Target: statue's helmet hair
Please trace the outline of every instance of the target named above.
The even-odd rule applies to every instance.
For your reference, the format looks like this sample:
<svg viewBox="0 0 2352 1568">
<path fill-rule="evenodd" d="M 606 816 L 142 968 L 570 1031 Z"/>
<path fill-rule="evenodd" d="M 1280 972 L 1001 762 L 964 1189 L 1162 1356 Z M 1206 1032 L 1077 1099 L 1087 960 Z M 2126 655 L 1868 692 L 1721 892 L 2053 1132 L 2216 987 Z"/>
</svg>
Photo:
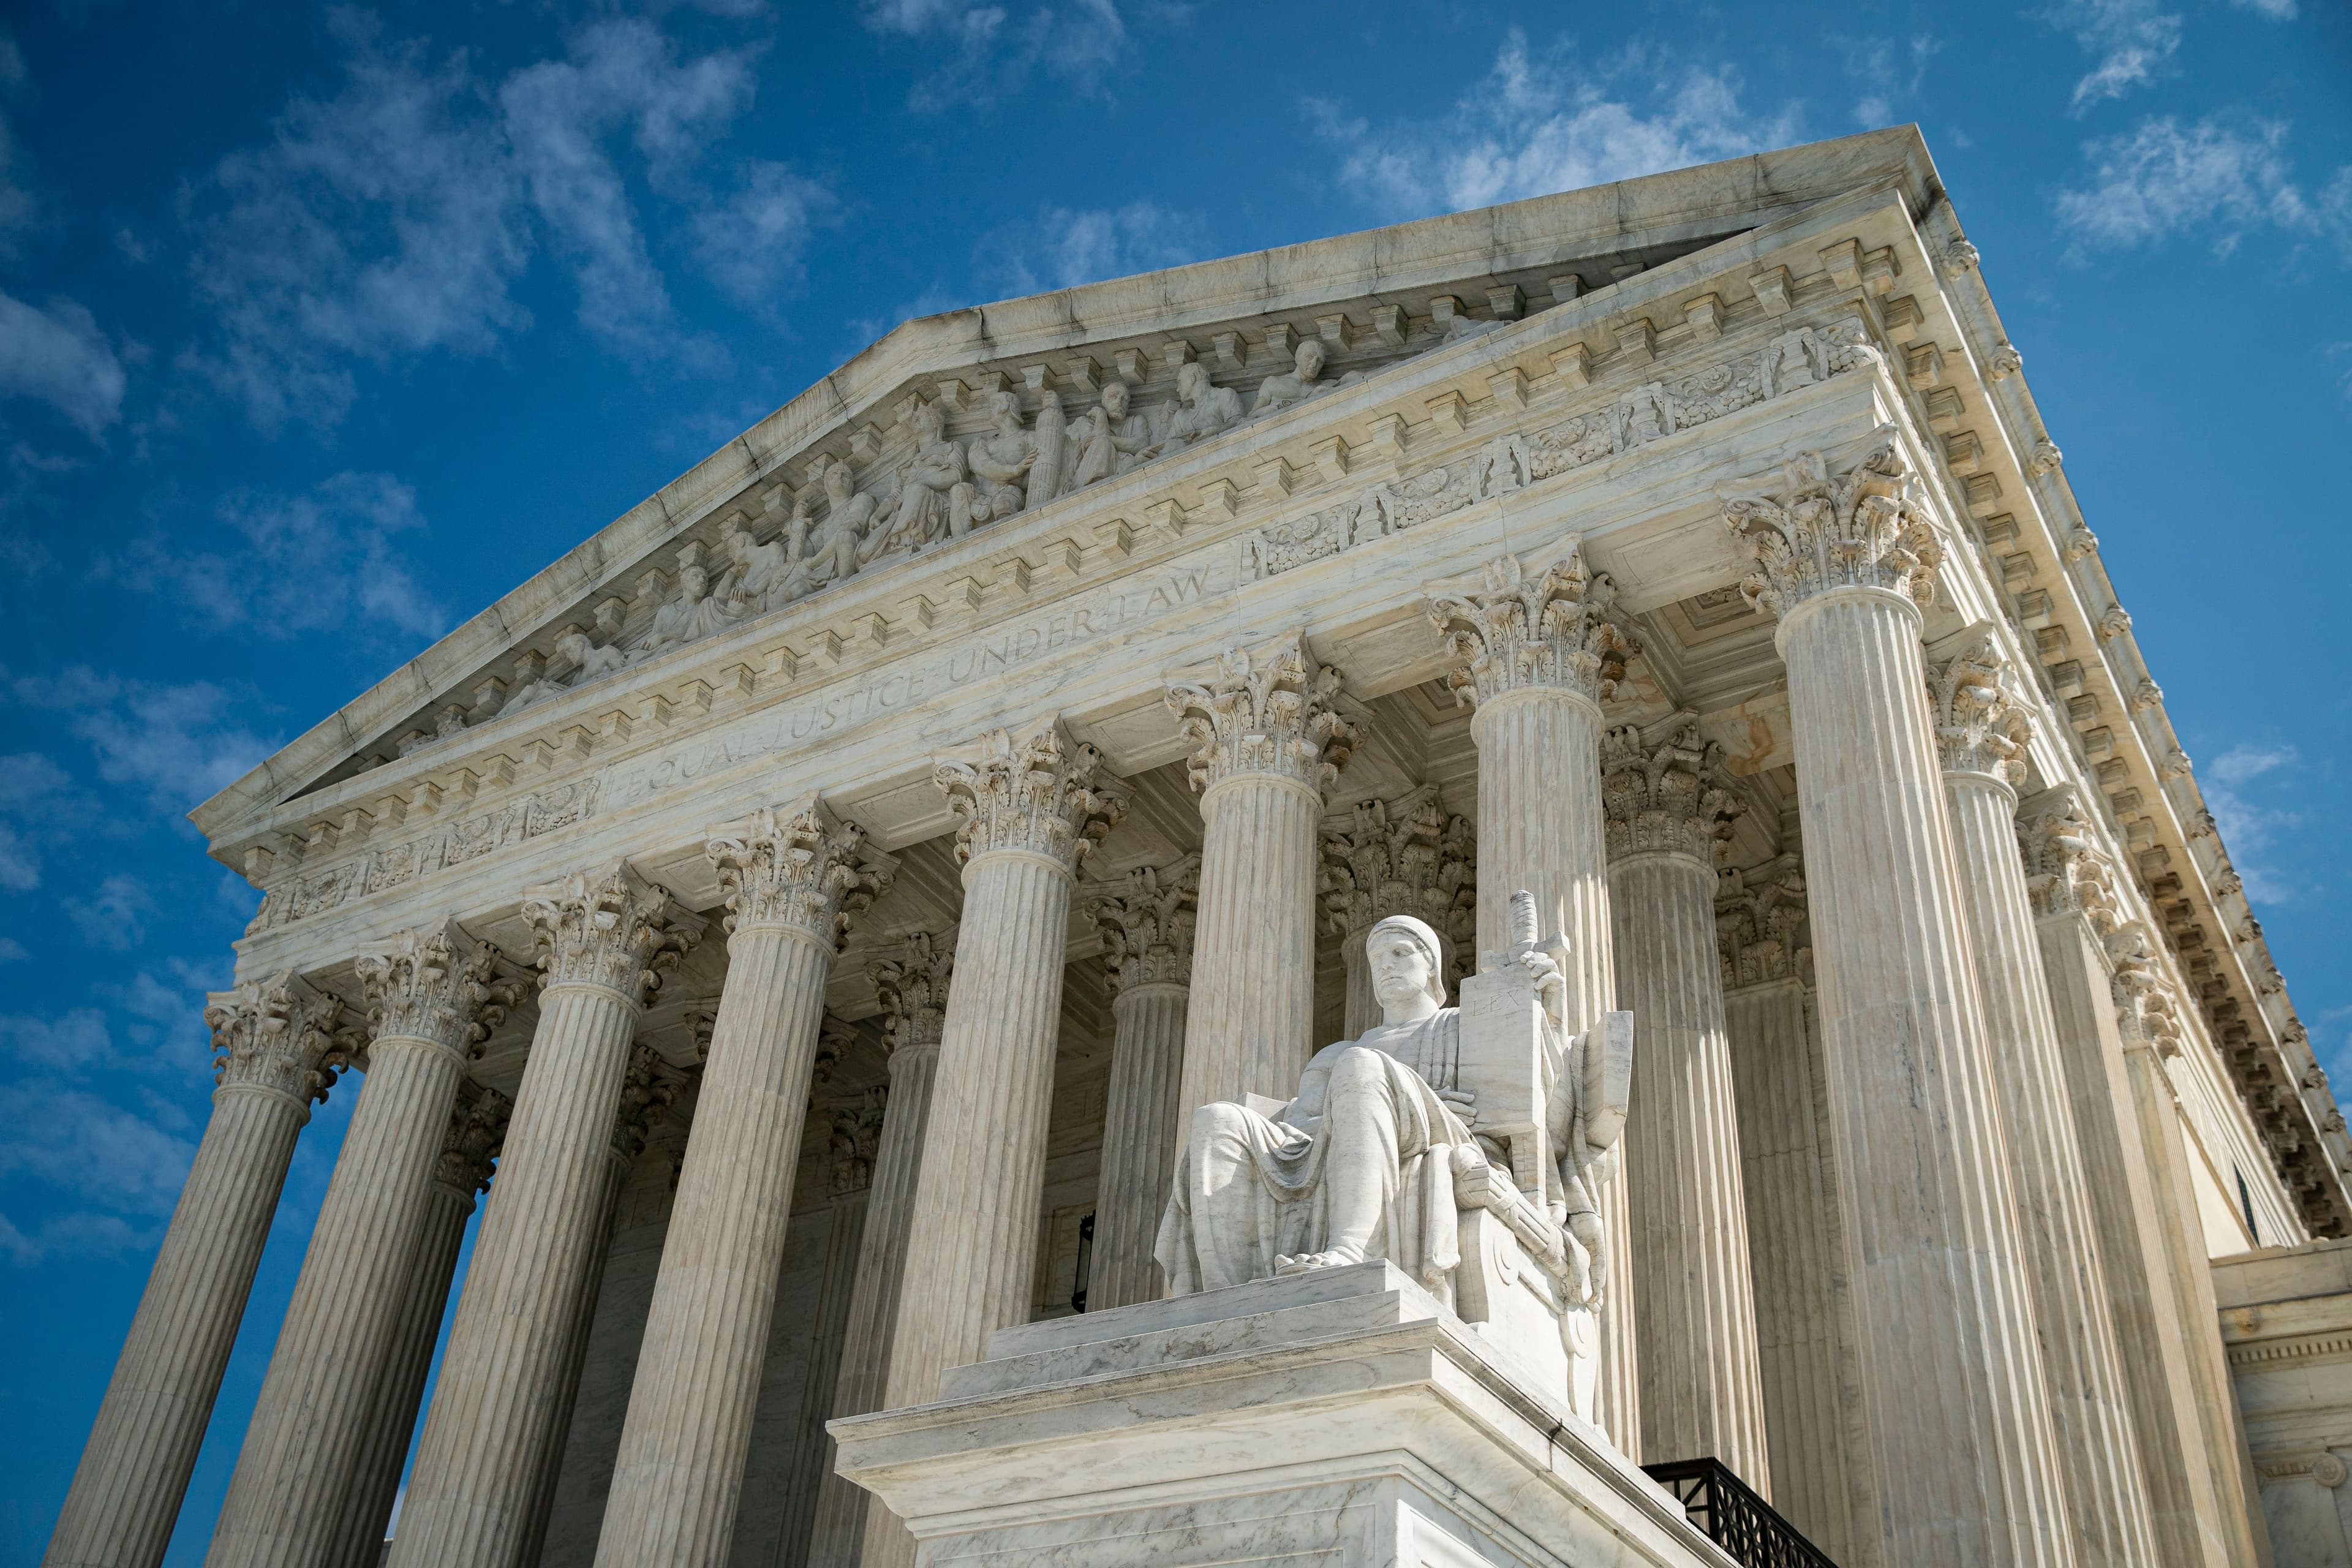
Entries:
<svg viewBox="0 0 2352 1568">
<path fill-rule="evenodd" d="M 1426 988 L 1433 998 L 1442 1005 L 1445 999 L 1444 948 L 1437 932 L 1425 922 L 1412 916 L 1401 914 L 1387 917 L 1376 922 L 1366 934 L 1367 948 L 1384 932 L 1394 931 L 1409 936 L 1423 950 L 1427 957 L 1429 974 Z"/>
</svg>

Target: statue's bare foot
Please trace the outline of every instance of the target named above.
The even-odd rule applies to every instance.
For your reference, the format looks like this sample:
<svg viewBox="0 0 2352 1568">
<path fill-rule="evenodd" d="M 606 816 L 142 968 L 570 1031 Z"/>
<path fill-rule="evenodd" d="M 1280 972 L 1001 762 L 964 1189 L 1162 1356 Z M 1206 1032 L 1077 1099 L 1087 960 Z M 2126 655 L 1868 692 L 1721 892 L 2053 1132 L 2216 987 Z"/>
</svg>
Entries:
<svg viewBox="0 0 2352 1568">
<path fill-rule="evenodd" d="M 1362 1258 L 1339 1248 L 1310 1254 L 1278 1256 L 1276 1261 L 1276 1277 L 1300 1274 L 1315 1269 L 1349 1266 L 1362 1261 Z"/>
</svg>

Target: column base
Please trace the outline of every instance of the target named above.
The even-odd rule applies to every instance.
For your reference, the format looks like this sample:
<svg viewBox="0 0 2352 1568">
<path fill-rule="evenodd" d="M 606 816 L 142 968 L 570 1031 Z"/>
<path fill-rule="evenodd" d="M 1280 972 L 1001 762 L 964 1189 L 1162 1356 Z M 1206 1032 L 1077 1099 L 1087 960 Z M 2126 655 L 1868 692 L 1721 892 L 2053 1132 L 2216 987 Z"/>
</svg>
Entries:
<svg viewBox="0 0 2352 1568">
<path fill-rule="evenodd" d="M 1723 1568 L 1729 1563 L 1663 1490 L 1564 1405 L 1556 1376 L 1540 1375 L 1387 1264 L 1375 1262 L 1007 1329 L 993 1335 L 987 1360 L 947 1372 L 940 1402 L 833 1422 L 841 1473 L 873 1492 L 914 1531 L 926 1568 L 991 1560 L 1082 1568 L 1225 1563 L 1234 1562 L 1549 1568 L 1594 1563 Z"/>
</svg>

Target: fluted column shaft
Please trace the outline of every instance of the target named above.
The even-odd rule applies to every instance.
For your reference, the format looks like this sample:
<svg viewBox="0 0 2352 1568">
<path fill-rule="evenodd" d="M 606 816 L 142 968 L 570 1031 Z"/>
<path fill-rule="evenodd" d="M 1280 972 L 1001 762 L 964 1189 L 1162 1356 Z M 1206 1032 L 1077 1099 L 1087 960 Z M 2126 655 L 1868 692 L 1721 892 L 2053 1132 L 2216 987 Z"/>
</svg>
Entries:
<svg viewBox="0 0 2352 1568">
<path fill-rule="evenodd" d="M 832 952 L 831 941 L 795 927 L 740 927 L 730 942 L 730 962 L 605 1507 L 596 1560 L 601 1564 L 723 1564 L 731 1538 L 765 1351 Z"/>
<path fill-rule="evenodd" d="M 335 1005 L 290 975 L 215 997 L 206 1014 L 224 1058 L 213 1110 L 43 1560 L 45 1568 L 153 1568 L 163 1561 L 226 1364 L 300 1129 L 308 1120 Z"/>
<path fill-rule="evenodd" d="M 2104 944 L 2083 911 L 2068 907 L 2038 921 L 2037 936 L 2068 1081 L 2097 1244 L 2107 1270 L 2108 1297 L 2161 1557 L 2168 1568 L 2220 1568 L 2234 1561 L 2226 1538 L 2230 1531 L 2209 1470 L 2190 1363 L 2194 1341 L 2182 1326 L 2171 1289 L 2153 1146 L 2145 1142 L 2116 1013 Z"/>
<path fill-rule="evenodd" d="M 908 1254 L 908 1243 L 940 1047 L 935 1044 L 900 1044 L 889 1059 L 890 1083 L 860 1242 L 856 1276 L 835 1384 L 832 1413 L 836 1419 L 871 1413 L 882 1406 Z M 870 1493 L 836 1473 L 829 1460 L 822 1477 L 809 1559 L 812 1568 L 850 1568 L 863 1558 Z"/>
<path fill-rule="evenodd" d="M 1095 1310 L 1160 1299 L 1166 1282 L 1152 1252 L 1167 1200 L 1183 1122 L 1181 1100 L 1189 990 L 1180 984 L 1141 983 L 1125 985 L 1113 1002 L 1114 1036 L 1087 1293 L 1088 1310 Z"/>
<path fill-rule="evenodd" d="M 1825 588 L 1784 610 L 1778 637 L 1788 678 L 1828 1083 L 1840 1158 L 1839 1188 L 1858 1327 L 1859 1370 L 1876 1480 L 1884 1561 L 1906 1564 L 2065 1564 L 2074 1562 L 2015 1218 L 2014 1198 L 1924 691 L 1919 610 L 1910 597 L 1883 586 Z"/>
<path fill-rule="evenodd" d="M 825 1425 L 840 1412 L 834 1408 L 850 1310 L 853 1304 L 870 1189 L 863 1186 L 835 1192 L 829 1215 L 825 1253 L 801 1398 L 801 1406 L 775 1560 L 779 1568 L 803 1568 L 814 1544 L 814 1522 L 824 1475 L 830 1467 L 832 1448 Z"/>
<path fill-rule="evenodd" d="M 341 1500 L 341 1521 L 323 1561 L 327 1568 L 378 1568 L 420 1408 L 467 1222 L 477 1205 L 473 1184 L 468 1179 L 457 1184 L 436 1180 L 428 1196 L 411 1258 L 392 1346 L 374 1387 L 369 1434 L 352 1468 L 352 1483 Z"/>
<path fill-rule="evenodd" d="M 1597 700 L 1558 686 L 1532 686 L 1482 700 L 1471 721 L 1478 755 L 1477 942 L 1481 952 L 1498 952 L 1509 946 L 1508 901 L 1513 890 L 1528 889 L 1536 899 L 1539 931 L 1564 932 L 1568 944 L 1566 1018 L 1570 1032 L 1589 1031 L 1614 1004 L 1614 963 L 1599 760 L 1601 717 Z M 1605 1181 L 1598 1195 L 1604 1228 L 1614 1240 L 1600 1318 L 1601 1347 L 1597 1407 L 1599 1422 L 1622 1453 L 1643 1452 L 1636 1285 L 1623 1254 L 1631 1231 L 1625 1180 Z"/>
<path fill-rule="evenodd" d="M 206 1561 L 209 1568 L 316 1563 L 334 1533 L 374 1415 L 373 1397 L 406 1304 L 405 1283 L 466 1061 L 457 1038 L 380 1037 L 370 1046 L 368 1068 L 258 1399 Z"/>
<path fill-rule="evenodd" d="M 1952 769 L 1944 777 L 1990 1050 L 2000 1069 L 1993 1074 L 2015 1186 L 2018 1235 L 2039 1327 L 2042 1363 L 2080 1562 L 2149 1568 L 2157 1559 L 2138 1447 L 2124 1385 L 2107 1277 L 2097 1237 L 2015 829 L 2016 794 L 2008 782 L 1982 772 Z"/>
<path fill-rule="evenodd" d="M 1713 1456 L 1769 1497 L 1770 1485 L 1738 1126 L 1714 919 L 1716 876 L 1707 863 L 1676 852 L 1649 852 L 1621 858 L 1610 869 L 1618 1001 L 1634 1014 L 1635 1056 L 1626 1136 L 1625 1184 L 1632 1214 L 1631 1260 L 1637 1289 L 1643 1453 L 1652 1462 Z"/>
<path fill-rule="evenodd" d="M 1279 773 L 1252 773 L 1231 775 L 1204 793 L 1199 923 L 1194 951 L 1192 998 L 1186 1017 L 1181 1098 L 1185 1110 L 1252 1093 L 1288 1100 L 1313 1049 L 1313 984 L 1318 840 L 1323 801 L 1313 786 Z"/>
<path fill-rule="evenodd" d="M 484 1216 L 424 1433 L 391 1561 L 405 1568 L 509 1568 L 528 1530 L 528 1503 L 551 1444 L 562 1441 L 550 1418 L 570 1356 L 579 1299 L 595 1288 L 592 1270 L 603 1249 L 612 1160 L 611 1133 L 638 1013 L 635 997 L 606 987 L 575 984 L 548 989 L 515 1107 L 499 1182 Z"/>
</svg>

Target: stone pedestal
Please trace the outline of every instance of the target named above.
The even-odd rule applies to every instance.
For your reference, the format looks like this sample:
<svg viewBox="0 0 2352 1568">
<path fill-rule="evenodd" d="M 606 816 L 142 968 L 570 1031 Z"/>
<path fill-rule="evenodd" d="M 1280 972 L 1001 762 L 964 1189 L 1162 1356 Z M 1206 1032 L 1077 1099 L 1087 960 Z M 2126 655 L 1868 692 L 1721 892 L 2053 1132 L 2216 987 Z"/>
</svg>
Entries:
<svg viewBox="0 0 2352 1568">
<path fill-rule="evenodd" d="M 1919 602 L 1930 596 L 1940 549 L 1933 525 L 1912 500 L 1901 456 L 1882 446 L 1834 479 L 1815 454 L 1790 460 L 1779 500 L 1728 502 L 1726 515 L 1757 566 L 1742 585 L 1750 601 L 1779 616 L 1777 644 L 1786 663 L 1826 1067 L 1855 1314 L 1857 1361 L 1885 1563 L 1910 1568 L 2040 1568 L 2074 1562 L 1993 1077 L 1927 705 Z"/>
<path fill-rule="evenodd" d="M 1010 1329 L 994 1335 L 987 1360 L 950 1371 L 934 1403 L 833 1424 L 842 1469 L 912 1524 L 928 1567 L 1013 1562 L 1069 1568 L 1184 1568 L 1245 1562 L 1476 1568 L 1727 1564 L 1672 1500 L 1561 1403 L 1558 1385 L 1450 1313 L 1391 1266 L 1375 1262 Z"/>
<path fill-rule="evenodd" d="M 1249 1093 L 1287 1098 L 1313 1049 L 1313 983 L 1318 834 L 1324 791 L 1346 763 L 1357 738 L 1355 726 L 1333 706 L 1339 673 L 1314 661 L 1298 634 L 1255 649 L 1229 648 L 1206 683 L 1171 685 L 1167 703 L 1181 721 L 1203 818 L 1197 934 L 1180 1099 L 1182 1111 Z"/>
<path fill-rule="evenodd" d="M 961 756 L 942 761 L 936 773 L 960 818 L 966 895 L 923 1163 L 907 1245 L 906 1281 L 886 1387 L 890 1405 L 912 1405 L 934 1397 L 940 1371 L 980 1355 L 991 1332 L 1028 1316 L 1074 875 L 1078 861 L 1123 814 L 1118 800 L 1095 787 L 1099 758 L 1049 722 L 1019 733 L 1000 731 Z M 908 1561 L 911 1554 L 904 1533 L 869 1518 L 866 1561 Z"/>
<path fill-rule="evenodd" d="M 218 1055 L 214 1109 L 43 1560 L 46 1568 L 153 1568 L 163 1561 L 230 1353 L 299 1134 L 331 1078 L 327 1068 L 339 1004 L 290 973 L 210 996 L 205 1013 Z"/>
<path fill-rule="evenodd" d="M 1159 1299 L 1166 1284 L 1152 1252 L 1186 1119 L 1181 1099 L 1198 865 L 1190 856 L 1163 873 L 1151 868 L 1134 871 L 1118 893 L 1090 899 L 1087 909 L 1104 937 L 1113 998 L 1114 1038 L 1097 1183 L 1097 1198 L 1087 1301 L 1089 1311 Z"/>
<path fill-rule="evenodd" d="M 1714 913 L 1713 849 L 1739 810 L 1718 779 L 1719 748 L 1700 740 L 1696 712 L 1672 715 L 1646 731 L 1629 727 L 1610 732 L 1602 754 L 1618 998 L 1634 1016 L 1635 1047 L 1625 1162 L 1642 1378 L 1643 1456 L 1650 1463 L 1715 1458 L 1762 1495 L 1771 1496 L 1738 1137 Z"/>
<path fill-rule="evenodd" d="M 403 1568 L 509 1568 L 527 1545 L 551 1489 L 544 1485 L 560 1446 L 583 1331 L 582 1301 L 592 1301 L 609 1227 L 615 1127 L 648 975 L 698 934 L 700 921 L 671 908 L 669 895 L 619 866 L 532 892 L 523 908 L 540 931 L 547 983 L 497 1183 L 463 1289 L 390 1560 Z"/>
<path fill-rule="evenodd" d="M 715 833 L 708 846 L 733 916 L 730 960 L 605 1509 L 596 1561 L 612 1568 L 722 1568 L 732 1539 L 767 1342 L 822 1016 L 825 981 L 850 920 L 889 886 L 896 866 L 866 851 L 863 833 L 812 797 L 788 810 L 761 809 L 746 823 Z"/>
<path fill-rule="evenodd" d="M 1535 896 L 1538 931 L 1561 932 L 1568 942 L 1566 1027 L 1572 1034 L 1591 1029 L 1616 1003 L 1599 754 L 1602 700 L 1614 695 L 1629 644 L 1606 616 L 1615 592 L 1609 576 L 1586 571 L 1578 537 L 1570 536 L 1556 562 L 1531 575 L 1515 554 L 1489 562 L 1475 589 L 1431 595 L 1427 613 L 1444 637 L 1456 700 L 1476 704 L 1471 725 L 1479 757 L 1475 942 L 1481 954 L 1509 945 L 1508 902 L 1517 890 Z M 1635 1292 L 1622 1242 L 1614 1251 L 1601 1312 L 1600 1424 L 1628 1454 L 1643 1451 Z M 1624 1180 L 1604 1182 L 1598 1197 L 1607 1232 L 1621 1239 L 1632 1234 Z"/>
</svg>

